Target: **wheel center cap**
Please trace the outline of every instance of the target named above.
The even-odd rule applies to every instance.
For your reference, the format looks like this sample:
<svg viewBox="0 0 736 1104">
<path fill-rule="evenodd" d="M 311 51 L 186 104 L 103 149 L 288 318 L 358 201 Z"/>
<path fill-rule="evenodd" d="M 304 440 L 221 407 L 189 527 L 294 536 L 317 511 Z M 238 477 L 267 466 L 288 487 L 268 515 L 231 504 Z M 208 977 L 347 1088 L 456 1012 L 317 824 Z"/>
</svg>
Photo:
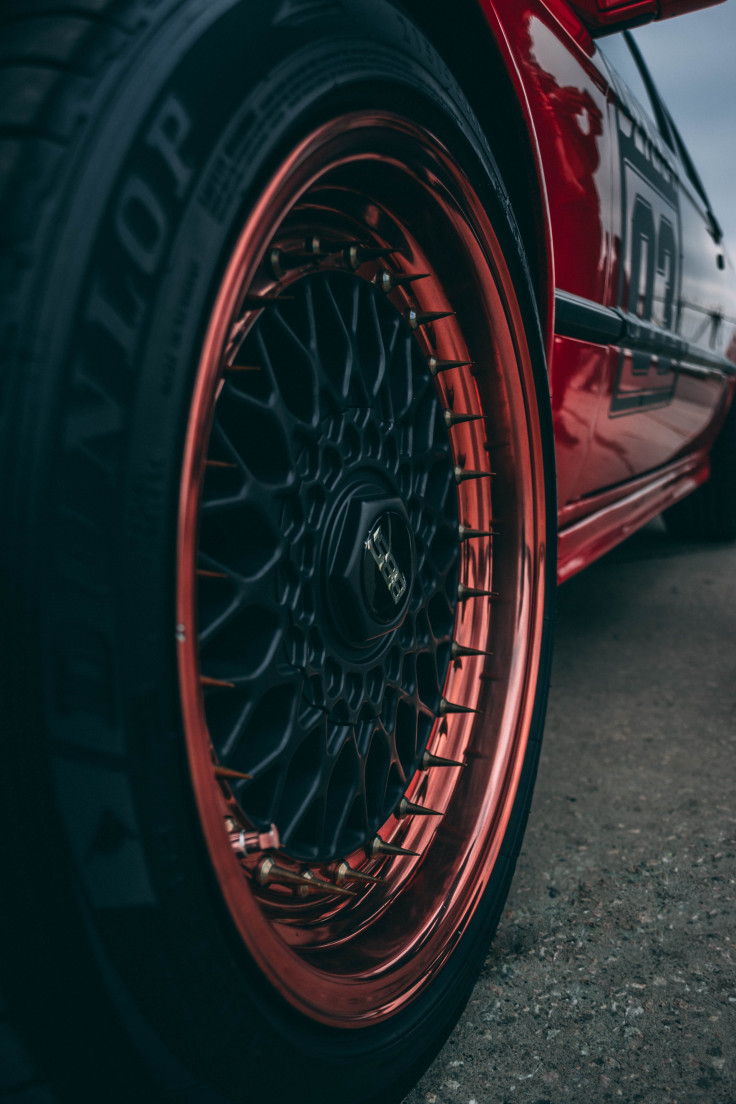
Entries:
<svg viewBox="0 0 736 1104">
<path fill-rule="evenodd" d="M 331 618 L 342 639 L 353 647 L 363 648 L 400 626 L 407 611 L 415 572 L 414 544 L 405 506 L 400 498 L 370 485 L 356 486 L 336 516 L 329 544 L 326 596 Z"/>
<path fill-rule="evenodd" d="M 378 622 L 388 625 L 393 624 L 403 612 L 407 602 L 411 583 L 412 561 L 412 545 L 410 532 L 404 518 L 394 511 L 386 511 L 380 515 L 371 527 L 365 540 L 362 568 L 362 584 L 364 598 L 369 609 Z"/>
</svg>

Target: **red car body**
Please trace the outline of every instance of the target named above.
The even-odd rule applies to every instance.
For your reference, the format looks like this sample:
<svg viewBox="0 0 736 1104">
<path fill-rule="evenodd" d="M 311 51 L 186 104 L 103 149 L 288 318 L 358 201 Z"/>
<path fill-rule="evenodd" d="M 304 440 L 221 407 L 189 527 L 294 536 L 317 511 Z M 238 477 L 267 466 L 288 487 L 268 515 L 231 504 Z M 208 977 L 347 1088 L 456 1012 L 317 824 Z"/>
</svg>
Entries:
<svg viewBox="0 0 736 1104">
<path fill-rule="evenodd" d="M 536 259 L 534 275 L 545 332 L 555 428 L 559 522 L 558 579 L 567 579 L 709 478 L 709 452 L 733 396 L 736 366 L 736 277 L 706 197 L 662 104 L 655 122 L 605 60 L 605 39 L 594 39 L 580 16 L 566 0 L 477 0 L 489 40 L 472 55 L 485 70 L 470 81 L 482 118 L 497 98 L 514 119 L 510 157 L 525 168 L 501 166 L 521 223 L 529 256 Z M 491 55 L 498 52 L 511 87 L 504 89 Z M 421 5 L 414 5 L 414 14 L 422 21 Z"/>
</svg>

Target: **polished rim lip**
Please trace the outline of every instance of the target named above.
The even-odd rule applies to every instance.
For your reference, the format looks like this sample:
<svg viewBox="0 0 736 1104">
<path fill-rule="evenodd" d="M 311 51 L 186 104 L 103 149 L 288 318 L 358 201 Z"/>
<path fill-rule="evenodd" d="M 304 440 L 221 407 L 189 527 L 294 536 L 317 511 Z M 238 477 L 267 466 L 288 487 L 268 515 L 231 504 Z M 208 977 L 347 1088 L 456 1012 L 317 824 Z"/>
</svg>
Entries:
<svg viewBox="0 0 736 1104">
<path fill-rule="evenodd" d="M 178 662 L 182 707 L 190 766 L 201 824 L 228 910 L 252 958 L 279 994 L 311 1018 L 333 1026 L 359 1027 L 385 1019 L 407 1004 L 436 974 L 454 948 L 457 934 L 468 925 L 491 874 L 516 795 L 532 713 L 541 642 L 545 567 L 541 434 L 535 422 L 533 374 L 528 352 L 517 336 L 523 332 L 521 316 L 497 240 L 471 186 L 438 141 L 425 130 L 388 113 L 355 112 L 316 129 L 287 158 L 252 210 L 223 277 L 203 346 L 192 402 L 193 417 L 186 438 L 179 512 L 177 607 Z M 444 180 L 450 180 L 483 243 L 475 246 L 491 269 L 485 287 L 490 314 L 497 324 L 505 319 L 506 333 L 494 332 L 503 361 L 513 360 L 519 379 L 510 381 L 528 408 L 524 435 L 515 426 L 517 450 L 528 451 L 525 486 L 537 487 L 536 493 L 526 496 L 517 521 L 521 580 L 515 610 L 516 630 L 503 718 L 504 742 L 501 756 L 488 751 L 493 767 L 483 774 L 482 795 L 448 777 L 432 788 L 433 798 L 446 802 L 445 828 L 452 828 L 449 805 L 457 788 L 478 803 L 474 832 L 461 841 L 453 866 L 456 872 L 441 900 L 436 896 L 421 925 L 393 942 L 383 940 L 381 960 L 368 967 L 368 959 L 355 956 L 356 968 L 331 973 L 285 942 L 289 932 L 267 915 L 232 853 L 218 805 L 202 698 L 196 642 L 195 552 L 199 497 L 223 349 L 244 288 L 249 287 L 263 255 L 289 210 L 322 176 L 351 161 L 382 159 L 375 147 L 377 129 L 400 134 L 433 160 Z M 378 912 L 356 915 L 357 923 L 331 941 L 335 955 L 383 918 L 389 903 L 394 909 L 403 897 L 425 892 L 426 861 L 390 880 L 391 896 Z M 481 665 L 471 661 L 462 671 L 450 670 L 446 687 L 447 699 L 464 701 L 461 687 Z M 460 749 L 471 745 L 472 719 L 460 716 L 452 739 Z M 484 647 L 491 613 L 475 618 L 470 646 Z M 425 775 L 416 775 L 407 792 L 411 800 L 421 799 L 428 783 Z M 426 821 L 413 832 L 419 845 L 432 840 L 435 829 Z M 456 637 L 469 617 L 467 607 L 459 610 Z M 339 911 L 340 904 L 325 906 L 323 922 Z M 457 212 L 443 199 L 448 217 L 457 222 Z"/>
</svg>

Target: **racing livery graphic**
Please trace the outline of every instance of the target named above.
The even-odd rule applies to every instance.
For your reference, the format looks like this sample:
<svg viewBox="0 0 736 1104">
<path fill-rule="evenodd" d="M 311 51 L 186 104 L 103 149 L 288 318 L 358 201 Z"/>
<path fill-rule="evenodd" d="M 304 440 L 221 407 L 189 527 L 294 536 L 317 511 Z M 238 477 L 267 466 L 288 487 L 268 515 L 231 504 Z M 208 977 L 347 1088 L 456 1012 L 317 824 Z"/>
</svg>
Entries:
<svg viewBox="0 0 736 1104">
<path fill-rule="evenodd" d="M 677 331 L 677 306 L 679 299 L 680 232 L 677 185 L 672 171 L 638 124 L 620 112 L 618 136 L 620 154 L 624 237 L 622 243 L 623 263 L 620 269 L 619 305 L 630 317 L 628 333 L 632 346 L 641 333 L 641 347 L 622 349 L 611 405 L 612 415 L 648 407 L 667 404 L 673 397 L 677 384 L 678 362 L 667 349 Z M 647 351 L 646 345 L 658 347 L 658 352 Z"/>
</svg>

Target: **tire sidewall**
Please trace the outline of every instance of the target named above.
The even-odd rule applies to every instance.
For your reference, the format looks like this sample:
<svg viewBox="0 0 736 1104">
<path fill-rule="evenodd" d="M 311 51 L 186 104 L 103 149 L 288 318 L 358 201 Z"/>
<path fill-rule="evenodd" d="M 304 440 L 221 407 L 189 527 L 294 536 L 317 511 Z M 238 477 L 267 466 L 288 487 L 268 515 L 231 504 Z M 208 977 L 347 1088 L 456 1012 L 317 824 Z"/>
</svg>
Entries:
<svg viewBox="0 0 736 1104">
<path fill-rule="evenodd" d="M 235 1097 L 247 1072 L 251 1092 L 329 1100 L 400 1096 L 453 1026 L 477 970 L 476 962 L 497 923 L 527 816 L 543 721 L 546 680 L 542 675 L 527 760 L 502 855 L 486 895 L 453 961 L 407 1013 L 369 1031 L 338 1032 L 307 1022 L 275 998 L 246 958 L 221 905 L 197 825 L 183 745 L 176 677 L 173 558 L 182 445 L 198 353 L 219 278 L 251 200 L 295 141 L 322 120 L 367 103 L 424 121 L 464 164 L 498 228 L 519 294 L 535 363 L 551 493 L 553 481 L 547 388 L 539 329 L 519 240 L 487 147 L 451 78 L 413 25 L 383 0 L 360 0 L 344 15 L 340 4 L 298 6 L 307 19 L 288 19 L 289 5 L 247 3 L 179 6 L 120 79 L 118 91 L 80 143 L 82 165 L 58 203 L 59 234 L 48 232 L 48 261 L 34 303 L 41 320 L 33 360 L 45 369 L 29 374 L 17 453 L 35 458 L 30 477 L 19 486 L 28 523 L 18 534 L 26 577 L 42 580 L 21 613 L 28 623 L 15 694 L 27 704 L 27 670 L 49 672 L 48 692 L 28 712 L 29 745 L 18 754 L 51 763 L 40 775 L 63 861 L 58 864 L 56 951 L 71 928 L 90 935 L 91 958 L 62 968 L 96 976 L 164 1091 L 195 1077 L 201 1089 L 210 1068 L 220 1070 L 220 1090 Z M 304 1062 L 332 1073 L 334 1084 L 305 1085 Z M 19 894 L 19 912 L 37 910 L 40 886 Z M 74 869 L 77 891 L 61 885 L 64 867 Z M 550 642 L 547 632 L 540 669 L 547 670 Z"/>
</svg>

